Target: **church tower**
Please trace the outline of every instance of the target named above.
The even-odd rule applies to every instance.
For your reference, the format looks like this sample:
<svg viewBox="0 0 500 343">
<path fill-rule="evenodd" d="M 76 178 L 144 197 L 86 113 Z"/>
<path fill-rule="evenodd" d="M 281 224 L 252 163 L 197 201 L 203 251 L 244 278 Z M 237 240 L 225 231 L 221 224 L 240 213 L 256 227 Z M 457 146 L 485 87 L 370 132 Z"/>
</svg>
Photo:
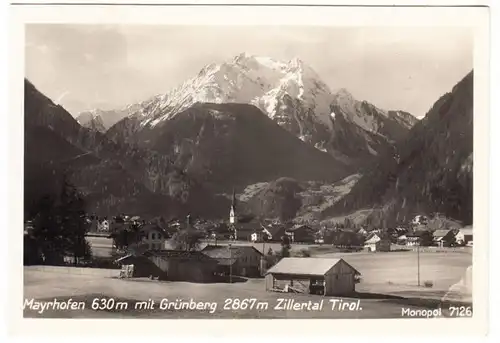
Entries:
<svg viewBox="0 0 500 343">
<path fill-rule="evenodd" d="M 236 198 L 234 188 L 233 189 L 232 202 L 231 204 L 229 216 L 229 221 L 230 227 L 233 231 L 233 237 L 235 241 L 237 239 L 236 220 Z"/>
</svg>

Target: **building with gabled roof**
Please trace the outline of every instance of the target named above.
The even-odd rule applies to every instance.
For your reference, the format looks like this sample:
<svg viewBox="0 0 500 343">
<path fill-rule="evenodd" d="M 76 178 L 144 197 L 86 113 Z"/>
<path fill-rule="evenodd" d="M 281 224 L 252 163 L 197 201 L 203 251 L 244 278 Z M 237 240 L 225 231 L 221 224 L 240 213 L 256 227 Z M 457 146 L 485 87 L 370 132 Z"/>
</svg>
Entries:
<svg viewBox="0 0 500 343">
<path fill-rule="evenodd" d="M 212 245 L 208 245 L 200 252 L 218 261 L 218 271 L 224 274 L 229 274 L 250 277 L 258 277 L 261 273 L 261 266 L 263 254 L 253 246 L 233 245 L 230 246 L 226 245 L 220 245 L 216 246 Z"/>
<path fill-rule="evenodd" d="M 385 235 L 378 233 L 371 233 L 366 239 L 364 244 L 364 248 L 372 252 L 379 251 L 383 252 L 387 252 L 391 250 L 391 242 L 390 238 L 386 235 Z"/>
<path fill-rule="evenodd" d="M 467 226 L 465 227 L 460 229 L 457 235 L 458 236 L 457 240 L 461 239 L 464 242 L 462 243 L 470 246 L 474 245 L 473 244 L 473 227 L 471 226 Z"/>
<path fill-rule="evenodd" d="M 172 250 L 160 250 L 158 251 L 148 250 L 141 253 L 131 253 L 115 261 L 117 263 L 123 265 L 134 265 L 134 277 L 153 277 L 163 280 L 178 281 L 197 282 L 201 283 L 212 282 L 215 280 L 215 273 L 217 265 L 217 261 L 198 251 Z"/>
<path fill-rule="evenodd" d="M 283 258 L 274 266 L 267 271 L 265 275 L 266 281 L 266 290 L 293 291 L 307 293 L 316 293 L 314 290 L 319 287 L 321 291 L 320 293 L 326 296 L 351 294 L 355 292 L 355 285 L 361 273 L 341 258 L 336 259 L 324 258 Z"/>
</svg>

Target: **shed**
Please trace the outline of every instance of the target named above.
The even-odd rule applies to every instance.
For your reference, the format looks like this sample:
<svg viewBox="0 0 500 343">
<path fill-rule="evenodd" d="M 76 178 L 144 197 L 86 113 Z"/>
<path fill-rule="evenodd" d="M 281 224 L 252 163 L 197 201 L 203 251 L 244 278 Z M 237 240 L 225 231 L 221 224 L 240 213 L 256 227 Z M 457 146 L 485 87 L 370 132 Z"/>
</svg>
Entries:
<svg viewBox="0 0 500 343">
<path fill-rule="evenodd" d="M 231 247 L 225 245 L 219 246 L 208 245 L 200 252 L 218 261 L 219 266 L 218 271 L 227 274 L 232 273 L 233 275 L 237 275 L 249 277 L 257 277 L 261 275 L 260 270 L 263 254 L 253 246 L 232 245 Z"/>
<path fill-rule="evenodd" d="M 356 277 L 361 275 L 357 270 L 341 258 L 337 259 L 321 258 L 284 258 L 265 273 L 266 291 L 293 291 L 305 293 L 319 293 L 326 296 L 343 295 L 351 294 L 355 292 Z M 284 284 L 284 288 L 279 287 Z"/>
<path fill-rule="evenodd" d="M 134 277 L 141 277 L 150 276 L 157 277 L 162 280 L 178 281 L 197 282 L 201 283 L 214 281 L 214 273 L 217 265 L 217 261 L 199 252 L 195 251 L 168 250 L 154 251 L 149 250 L 141 254 L 130 254 L 115 261 L 119 264 L 134 264 Z"/>
<path fill-rule="evenodd" d="M 217 265 L 217 261 L 209 257 L 198 251 L 165 250 L 157 251 L 151 251 L 151 250 L 144 253 L 145 256 L 156 265 L 159 269 L 163 271 L 163 275 L 158 275 L 165 279 L 175 281 L 206 282 L 212 282 L 214 278 L 214 273 Z"/>
<path fill-rule="evenodd" d="M 459 232 L 462 236 L 463 237 L 463 241 L 465 244 L 472 245 L 473 239 L 473 230 L 472 226 L 467 226 L 459 230 Z"/>
</svg>

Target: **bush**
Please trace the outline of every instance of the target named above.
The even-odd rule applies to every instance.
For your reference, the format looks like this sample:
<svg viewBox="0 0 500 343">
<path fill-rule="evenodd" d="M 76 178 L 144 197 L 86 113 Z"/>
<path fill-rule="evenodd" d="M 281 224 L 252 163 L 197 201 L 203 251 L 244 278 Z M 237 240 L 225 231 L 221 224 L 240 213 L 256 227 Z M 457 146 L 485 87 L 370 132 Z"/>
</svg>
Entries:
<svg viewBox="0 0 500 343">
<path fill-rule="evenodd" d="M 432 288 L 433 286 L 433 282 L 428 280 L 426 281 L 424 281 L 424 287 L 428 288 Z"/>
</svg>

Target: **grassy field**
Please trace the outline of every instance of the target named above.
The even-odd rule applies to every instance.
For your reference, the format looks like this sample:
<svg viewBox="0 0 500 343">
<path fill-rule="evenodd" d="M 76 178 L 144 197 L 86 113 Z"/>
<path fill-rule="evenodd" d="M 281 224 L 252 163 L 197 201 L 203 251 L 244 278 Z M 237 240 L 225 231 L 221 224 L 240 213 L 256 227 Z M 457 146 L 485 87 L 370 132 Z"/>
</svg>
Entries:
<svg viewBox="0 0 500 343">
<path fill-rule="evenodd" d="M 416 255 L 412 252 L 393 252 L 389 253 L 358 253 L 344 254 L 334 253 L 322 255 L 322 257 L 341 257 L 360 271 L 363 276 L 362 282 L 357 285 L 357 294 L 350 298 L 335 298 L 301 294 L 284 294 L 265 291 L 264 279 L 251 279 L 246 282 L 231 284 L 222 283 L 202 284 L 183 282 L 162 282 L 146 280 L 124 280 L 86 275 L 78 275 L 36 271 L 26 266 L 24 273 L 24 299 L 35 299 L 39 301 L 49 301 L 57 298 L 60 302 L 69 299 L 85 302 L 85 310 L 66 311 L 48 310 L 41 314 L 34 310 L 25 309 L 25 317 L 74 317 L 97 318 L 115 317 L 160 318 L 401 318 L 402 307 L 413 309 L 431 309 L 440 306 L 439 300 L 450 286 L 460 280 L 466 268 L 471 262 L 471 255 L 466 253 L 424 253 L 420 254 L 421 280 L 431 280 L 435 283 L 433 288 L 416 287 Z M 217 303 L 214 311 L 185 309 L 179 310 L 163 310 L 158 308 L 158 304 L 165 298 L 174 301 L 178 299 L 189 301 Z M 323 308 L 317 311 L 305 310 L 299 311 L 274 309 L 280 298 L 291 299 L 298 302 L 317 301 L 324 300 Z M 99 311 L 91 310 L 92 300 L 101 298 L 109 298 L 129 304 L 127 309 Z M 223 309 L 227 298 L 254 299 L 258 303 L 266 303 L 268 308 Z M 329 299 L 337 299 L 352 303 L 360 301 L 360 310 L 332 310 Z M 154 300 L 157 306 L 153 309 L 144 310 L 134 309 L 136 301 Z M 431 299 L 424 301 L 418 299 L 427 297 Z"/>
<path fill-rule="evenodd" d="M 436 304 L 414 305 L 404 299 L 364 298 L 359 299 L 359 310 L 333 310 L 329 299 L 341 299 L 320 296 L 292 294 L 283 294 L 265 291 L 263 280 L 250 280 L 244 283 L 230 284 L 200 284 L 181 282 L 158 282 L 146 280 L 123 280 L 89 276 L 43 272 L 24 270 L 25 283 L 24 292 L 25 299 L 35 299 L 39 301 L 50 301 L 56 298 L 60 301 L 72 300 L 85 302 L 85 310 L 49 310 L 39 313 L 34 310 L 25 309 L 24 313 L 25 317 L 36 317 L 69 318 L 79 317 L 86 318 L 128 317 L 137 318 L 293 318 L 400 318 L 402 307 L 414 309 L 432 307 Z M 216 303 L 216 309 L 196 310 L 163 310 L 159 308 L 144 310 L 135 309 L 134 304 L 138 301 L 147 301 L 151 299 L 158 305 L 164 298 L 173 301 L 180 299 L 190 301 Z M 321 311 L 299 311 L 274 309 L 279 302 L 279 298 L 292 299 L 297 302 L 323 300 L 325 304 Z M 255 299 L 260 303 L 266 303 L 269 308 L 237 309 L 223 309 L 227 298 L 248 299 Z M 117 302 L 127 302 L 128 309 L 97 311 L 90 309 L 93 299 L 106 299 L 111 297 Z M 343 298 L 344 302 L 357 302 L 358 298 Z"/>
<path fill-rule="evenodd" d="M 362 280 L 358 287 L 361 291 L 380 292 L 387 294 L 398 295 L 418 294 L 434 297 L 443 296 L 451 287 L 462 279 L 467 268 L 472 265 L 472 254 L 470 250 L 465 250 L 461 252 L 452 251 L 446 252 L 433 252 L 429 251 L 417 253 L 416 251 L 400 251 L 371 253 L 367 252 L 353 253 L 328 253 L 317 256 L 321 257 L 342 258 L 362 273 Z M 427 281 L 433 282 L 432 288 L 418 287 L 418 275 L 420 270 L 420 285 Z"/>
</svg>

